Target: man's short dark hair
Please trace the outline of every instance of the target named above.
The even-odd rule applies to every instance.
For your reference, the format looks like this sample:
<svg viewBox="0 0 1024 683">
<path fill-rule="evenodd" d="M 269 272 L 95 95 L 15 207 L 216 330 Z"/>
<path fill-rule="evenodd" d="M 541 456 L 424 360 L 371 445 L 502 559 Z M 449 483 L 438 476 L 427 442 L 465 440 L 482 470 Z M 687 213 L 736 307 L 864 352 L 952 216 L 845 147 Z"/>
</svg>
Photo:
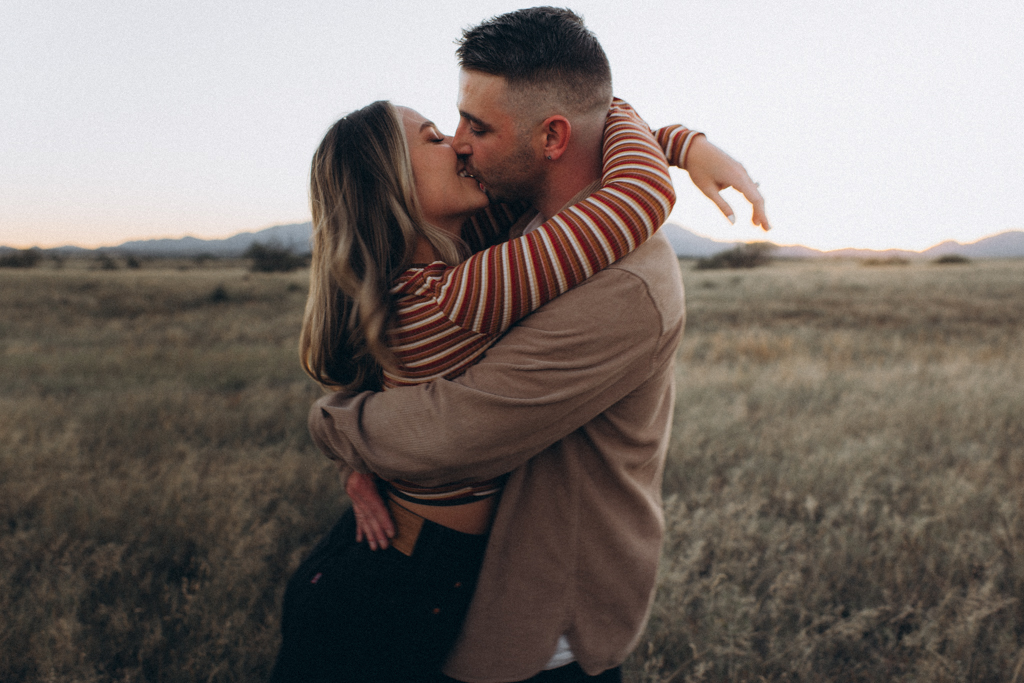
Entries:
<svg viewBox="0 0 1024 683">
<path fill-rule="evenodd" d="M 585 26 L 582 18 L 571 10 L 546 6 L 519 10 L 491 18 L 472 28 L 464 30 L 457 51 L 460 67 L 504 77 L 513 91 L 534 88 L 554 89 L 566 105 L 578 111 L 587 111 L 600 107 L 607 107 L 611 97 L 611 73 L 608 59 L 596 37 Z"/>
</svg>

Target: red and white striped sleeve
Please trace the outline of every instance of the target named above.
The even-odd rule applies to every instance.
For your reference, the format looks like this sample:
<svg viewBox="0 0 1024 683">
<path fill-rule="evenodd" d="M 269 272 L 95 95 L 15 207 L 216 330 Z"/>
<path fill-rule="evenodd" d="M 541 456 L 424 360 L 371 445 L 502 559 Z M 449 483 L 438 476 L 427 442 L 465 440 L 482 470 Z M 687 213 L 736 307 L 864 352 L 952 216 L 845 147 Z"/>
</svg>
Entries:
<svg viewBox="0 0 1024 683">
<path fill-rule="evenodd" d="M 669 164 L 687 170 L 687 158 L 691 144 L 695 137 L 703 135 L 702 132 L 691 130 L 679 124 L 673 124 L 654 131 L 655 138 L 661 146 Z"/>
<path fill-rule="evenodd" d="M 615 99 L 609 112 L 603 147 L 604 173 L 600 190 L 556 215 L 531 233 L 483 251 L 448 271 L 436 286 L 436 303 L 448 320 L 464 329 L 488 335 L 497 335 L 529 313 L 636 248 L 657 230 L 671 211 L 675 198 L 663 150 L 646 124 L 626 102 Z"/>
</svg>

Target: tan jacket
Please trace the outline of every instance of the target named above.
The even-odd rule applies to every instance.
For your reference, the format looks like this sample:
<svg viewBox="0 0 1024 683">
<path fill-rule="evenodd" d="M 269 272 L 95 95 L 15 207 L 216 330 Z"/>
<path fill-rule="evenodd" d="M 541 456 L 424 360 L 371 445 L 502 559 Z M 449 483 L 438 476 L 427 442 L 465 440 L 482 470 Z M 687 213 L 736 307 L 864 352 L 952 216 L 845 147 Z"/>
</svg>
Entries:
<svg viewBox="0 0 1024 683">
<path fill-rule="evenodd" d="M 659 236 L 521 321 L 460 378 L 377 393 L 327 395 L 312 407 L 309 421 L 312 438 L 324 452 L 364 472 L 369 468 L 388 479 L 404 479 L 427 485 L 493 477 L 511 471 L 498 508 L 477 590 L 458 642 L 445 668 L 447 675 L 472 683 L 501 683 L 531 678 L 546 664 L 560 635 L 566 634 L 578 662 L 591 676 L 622 663 L 638 640 L 650 610 L 663 530 L 660 489 L 674 402 L 674 356 L 684 325 L 683 289 L 676 258 L 665 237 Z"/>
</svg>

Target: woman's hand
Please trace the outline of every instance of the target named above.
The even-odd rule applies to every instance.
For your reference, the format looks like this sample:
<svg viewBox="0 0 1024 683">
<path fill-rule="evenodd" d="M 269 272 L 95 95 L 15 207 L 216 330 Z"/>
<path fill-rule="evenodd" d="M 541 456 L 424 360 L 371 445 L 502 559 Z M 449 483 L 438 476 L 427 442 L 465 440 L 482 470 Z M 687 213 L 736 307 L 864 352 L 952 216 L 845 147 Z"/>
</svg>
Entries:
<svg viewBox="0 0 1024 683">
<path fill-rule="evenodd" d="M 377 488 L 377 480 L 375 475 L 351 472 L 345 485 L 346 492 L 351 500 L 357 524 L 356 541 L 361 542 L 365 539 L 372 550 L 388 548 L 389 541 L 395 534 L 394 523 L 387 507 Z"/>
<path fill-rule="evenodd" d="M 736 223 L 732 209 L 719 193 L 722 189 L 733 187 L 745 196 L 753 207 L 752 222 L 766 231 L 770 228 L 764 209 L 764 201 L 758 189 L 758 184 L 753 181 L 743 166 L 723 151 L 711 143 L 702 135 L 696 135 L 692 141 L 686 159 L 687 170 L 693 183 L 718 206 L 721 211 L 731 222 Z"/>
</svg>

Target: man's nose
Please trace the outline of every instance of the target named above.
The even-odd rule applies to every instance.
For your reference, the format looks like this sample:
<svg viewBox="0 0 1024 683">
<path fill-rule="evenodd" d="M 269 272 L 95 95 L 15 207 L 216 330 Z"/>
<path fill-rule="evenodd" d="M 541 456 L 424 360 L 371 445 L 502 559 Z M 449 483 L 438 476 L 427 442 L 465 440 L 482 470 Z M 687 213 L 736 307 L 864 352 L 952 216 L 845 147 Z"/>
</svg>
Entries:
<svg viewBox="0 0 1024 683">
<path fill-rule="evenodd" d="M 464 120 L 460 120 L 452 140 L 451 145 L 455 152 L 461 156 L 467 156 L 472 154 L 472 146 L 470 143 L 469 128 L 468 123 Z"/>
</svg>

